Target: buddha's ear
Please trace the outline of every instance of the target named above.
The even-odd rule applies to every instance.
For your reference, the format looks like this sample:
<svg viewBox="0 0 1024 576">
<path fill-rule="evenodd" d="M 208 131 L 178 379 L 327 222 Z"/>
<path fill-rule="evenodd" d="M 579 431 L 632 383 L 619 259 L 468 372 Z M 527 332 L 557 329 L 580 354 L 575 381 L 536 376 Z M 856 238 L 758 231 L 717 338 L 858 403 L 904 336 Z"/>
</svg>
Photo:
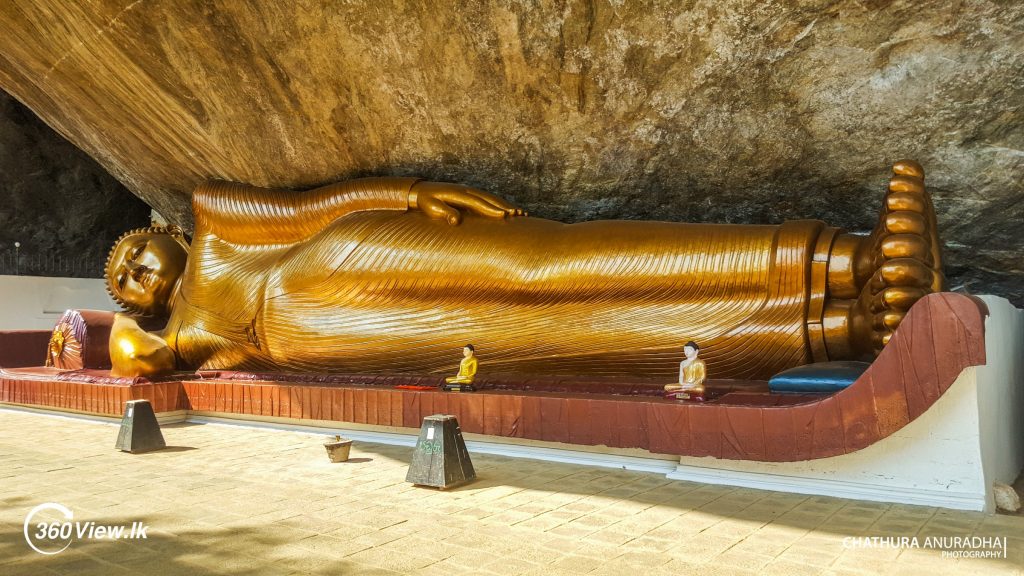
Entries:
<svg viewBox="0 0 1024 576">
<path fill-rule="evenodd" d="M 189 242 L 185 235 L 183 228 L 176 224 L 171 224 L 166 227 L 167 233 L 173 238 L 187 247 L 191 246 Z"/>
</svg>

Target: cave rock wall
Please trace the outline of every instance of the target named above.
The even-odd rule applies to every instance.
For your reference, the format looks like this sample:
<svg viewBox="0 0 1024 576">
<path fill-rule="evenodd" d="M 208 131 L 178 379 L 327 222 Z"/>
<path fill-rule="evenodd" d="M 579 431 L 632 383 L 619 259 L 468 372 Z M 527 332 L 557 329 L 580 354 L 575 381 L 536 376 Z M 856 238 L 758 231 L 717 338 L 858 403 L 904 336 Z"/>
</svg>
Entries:
<svg viewBox="0 0 1024 576">
<path fill-rule="evenodd" d="M 1024 4 L 977 0 L 933 2 L 916 0 L 534 1 L 403 2 L 398 0 L 262 2 L 178 0 L 109 0 L 88 3 L 51 0 L 13 0 L 0 5 L 0 84 L 169 219 L 189 226 L 189 193 L 198 182 L 215 177 L 266 186 L 301 188 L 360 175 L 411 174 L 474 185 L 510 198 L 537 215 L 569 221 L 610 218 L 759 223 L 814 217 L 854 230 L 873 225 L 891 161 L 907 156 L 923 163 L 937 205 L 952 287 L 1008 295 L 1021 304 L 1024 269 L 1022 186 L 1024 74 Z"/>
</svg>

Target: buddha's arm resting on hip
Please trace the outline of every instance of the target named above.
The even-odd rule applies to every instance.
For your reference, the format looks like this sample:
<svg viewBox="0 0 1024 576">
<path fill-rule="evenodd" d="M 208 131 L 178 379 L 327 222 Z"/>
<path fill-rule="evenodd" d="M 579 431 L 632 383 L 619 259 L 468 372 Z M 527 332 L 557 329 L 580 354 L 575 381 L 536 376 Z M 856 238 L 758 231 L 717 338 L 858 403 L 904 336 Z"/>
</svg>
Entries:
<svg viewBox="0 0 1024 576">
<path fill-rule="evenodd" d="M 354 212 L 387 210 L 394 211 L 419 210 L 434 218 L 444 219 L 454 226 L 462 220 L 461 208 L 485 217 L 502 218 L 526 214 L 491 194 L 461 185 L 426 181 L 410 177 L 380 177 L 350 180 L 303 192 L 267 189 L 229 182 L 214 182 L 200 185 L 193 194 L 193 209 L 197 230 L 210 233 L 231 244 L 288 244 L 301 241 L 319 232 L 337 219 Z"/>
</svg>

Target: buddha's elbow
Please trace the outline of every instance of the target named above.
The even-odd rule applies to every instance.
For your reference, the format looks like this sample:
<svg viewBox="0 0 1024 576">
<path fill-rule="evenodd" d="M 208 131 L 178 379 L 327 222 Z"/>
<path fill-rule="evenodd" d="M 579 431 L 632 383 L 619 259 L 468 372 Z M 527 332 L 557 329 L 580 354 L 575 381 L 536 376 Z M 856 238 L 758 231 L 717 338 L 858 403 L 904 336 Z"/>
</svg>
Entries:
<svg viewBox="0 0 1024 576">
<path fill-rule="evenodd" d="M 176 364 L 174 354 L 170 349 L 165 347 L 146 352 L 132 351 L 116 357 L 112 355 L 112 363 L 111 374 L 116 377 L 148 377 L 166 374 L 174 371 Z"/>
</svg>

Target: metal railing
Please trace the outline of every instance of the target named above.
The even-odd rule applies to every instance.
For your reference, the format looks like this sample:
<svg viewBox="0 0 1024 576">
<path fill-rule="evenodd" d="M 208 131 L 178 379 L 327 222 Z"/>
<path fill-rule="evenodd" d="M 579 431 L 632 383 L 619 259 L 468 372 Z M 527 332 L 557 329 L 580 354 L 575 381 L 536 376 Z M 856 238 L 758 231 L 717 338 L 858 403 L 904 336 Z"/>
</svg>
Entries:
<svg viewBox="0 0 1024 576">
<path fill-rule="evenodd" d="M 0 275 L 14 275 L 87 278 L 101 278 L 106 258 L 88 254 L 77 256 L 29 252 L 23 249 L 0 250 Z"/>
</svg>

